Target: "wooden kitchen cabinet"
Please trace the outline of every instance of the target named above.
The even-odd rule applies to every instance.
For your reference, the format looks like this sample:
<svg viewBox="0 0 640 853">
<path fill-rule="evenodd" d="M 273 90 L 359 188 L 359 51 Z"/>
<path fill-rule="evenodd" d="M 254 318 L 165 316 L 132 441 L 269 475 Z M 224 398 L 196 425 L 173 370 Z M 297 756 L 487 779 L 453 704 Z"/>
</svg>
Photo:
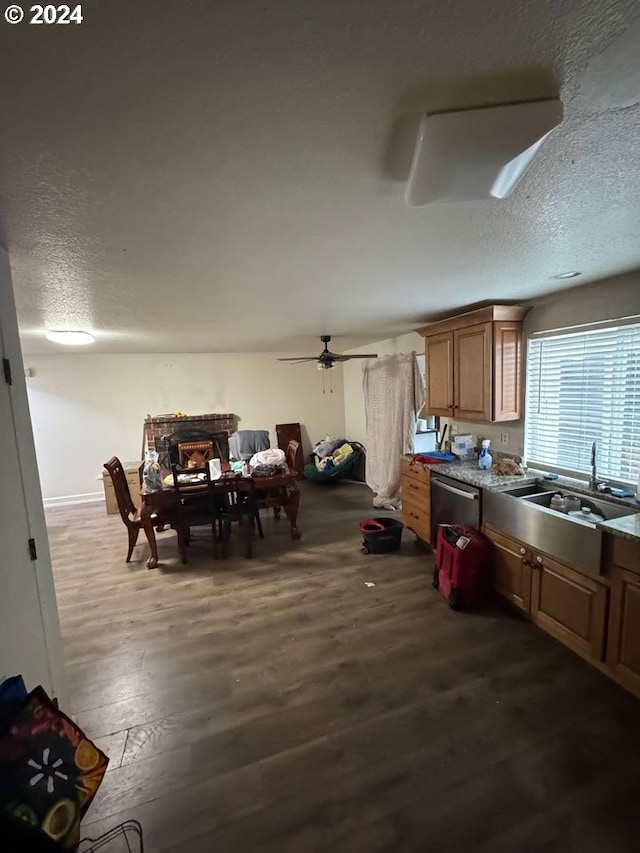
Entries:
<svg viewBox="0 0 640 853">
<path fill-rule="evenodd" d="M 496 531 L 489 527 L 483 527 L 482 533 L 492 542 L 490 567 L 489 572 L 491 585 L 495 592 L 503 598 L 520 609 L 528 613 L 530 609 L 531 599 L 532 564 L 533 554 L 530 548 L 519 542 Z"/>
<path fill-rule="evenodd" d="M 531 611 L 532 621 L 582 656 L 597 662 L 603 661 L 607 611 L 608 587 L 544 555 L 534 553 L 531 589 Z"/>
<path fill-rule="evenodd" d="M 516 420 L 521 417 L 522 377 L 522 321 L 527 309 L 517 306 L 492 306 L 434 323 L 420 330 L 425 339 L 427 390 L 426 410 L 432 414 L 476 421 L 503 421 Z"/>
<path fill-rule="evenodd" d="M 453 356 L 454 414 L 457 418 L 473 420 L 495 420 L 492 416 L 492 338 L 493 324 L 490 322 L 457 329 L 453 332 Z"/>
<path fill-rule="evenodd" d="M 611 600 L 607 649 L 607 664 L 613 671 L 618 681 L 636 695 L 640 695 L 640 575 L 616 566 L 611 569 Z"/>
<path fill-rule="evenodd" d="M 485 525 L 482 531 L 492 544 L 490 567 L 490 581 L 496 593 L 529 615 L 533 622 L 582 656 L 594 662 L 602 662 L 606 629 L 608 587 L 547 556 L 534 551 L 531 547 Z"/>
<path fill-rule="evenodd" d="M 606 660 L 607 667 L 616 681 L 636 695 L 640 697 L 640 542 L 613 535 L 605 537 L 604 558 L 604 572 L 611 585 L 611 598 L 608 625 Z"/>
<path fill-rule="evenodd" d="M 580 572 L 485 524 L 481 530 L 491 543 L 490 578 L 494 591 L 501 597 L 525 612 L 535 624 L 570 648 L 629 691 L 640 697 L 640 542 L 614 535 L 604 535 L 602 573 L 597 579 Z"/>
<path fill-rule="evenodd" d="M 412 532 L 423 542 L 430 544 L 431 540 L 431 507 L 430 484 L 430 470 L 419 464 L 411 465 L 409 459 L 403 458 L 401 464 L 402 520 L 406 528 Z"/>
<path fill-rule="evenodd" d="M 454 404 L 453 387 L 453 374 L 454 370 L 453 351 L 454 338 L 452 332 L 446 332 L 439 335 L 428 336 L 425 341 L 427 400 L 429 414 L 451 416 Z"/>
</svg>

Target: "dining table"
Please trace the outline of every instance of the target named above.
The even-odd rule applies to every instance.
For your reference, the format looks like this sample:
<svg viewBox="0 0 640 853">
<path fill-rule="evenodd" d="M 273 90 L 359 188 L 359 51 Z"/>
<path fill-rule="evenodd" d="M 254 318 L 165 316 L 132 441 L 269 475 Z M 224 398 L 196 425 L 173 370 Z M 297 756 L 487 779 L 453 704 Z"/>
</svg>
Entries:
<svg viewBox="0 0 640 853">
<path fill-rule="evenodd" d="M 283 509 L 290 525 L 292 539 L 299 539 L 301 535 L 297 522 L 300 494 L 295 471 L 287 466 L 282 466 L 277 472 L 266 475 L 254 472 L 250 469 L 249 475 L 254 482 L 258 509 L 272 508 L 277 518 Z M 140 493 L 141 499 L 140 520 L 150 548 L 150 556 L 146 564 L 149 569 L 156 568 L 159 562 L 155 529 L 160 526 L 169 525 L 177 518 L 178 509 L 176 492 L 169 471 L 162 471 L 162 489 L 151 491 L 143 485 Z M 197 481 L 187 487 L 189 492 L 195 495 L 200 493 L 205 494 L 208 487 L 206 482 Z M 223 463 L 222 478 L 241 478 L 237 472 L 232 472 L 228 463 Z M 188 475 L 188 469 L 184 473 Z"/>
</svg>

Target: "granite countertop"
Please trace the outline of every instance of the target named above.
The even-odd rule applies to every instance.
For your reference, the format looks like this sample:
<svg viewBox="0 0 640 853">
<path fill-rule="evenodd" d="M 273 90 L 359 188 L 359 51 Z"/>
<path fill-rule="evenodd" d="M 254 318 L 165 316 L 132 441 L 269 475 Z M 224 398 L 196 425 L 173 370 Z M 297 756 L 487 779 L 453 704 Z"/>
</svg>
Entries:
<svg viewBox="0 0 640 853">
<path fill-rule="evenodd" d="M 637 504 L 638 512 L 634 515 L 630 515 L 608 521 L 600 522 L 597 526 L 604 532 L 614 534 L 633 541 L 640 543 L 640 503 Z"/>
<path fill-rule="evenodd" d="M 536 476 L 528 471 L 526 476 L 518 475 L 498 475 L 489 470 L 480 470 L 476 461 L 458 461 L 453 463 L 435 464 L 425 464 L 425 468 L 448 477 L 482 488 L 496 490 L 518 484 L 529 484 L 535 482 Z"/>
<path fill-rule="evenodd" d="M 605 532 L 640 542 L 640 503 L 635 498 L 616 498 L 606 493 L 594 493 L 584 481 L 566 477 L 559 477 L 554 480 L 544 480 L 544 471 L 528 469 L 526 475 L 495 475 L 491 469 L 487 471 L 478 469 L 477 460 L 437 464 L 425 464 L 424 467 L 432 471 L 474 486 L 493 491 L 498 491 L 516 485 L 529 485 L 539 480 L 551 489 L 565 489 L 593 496 L 612 503 L 633 508 L 637 513 L 628 516 L 601 522 L 597 526 Z"/>
</svg>

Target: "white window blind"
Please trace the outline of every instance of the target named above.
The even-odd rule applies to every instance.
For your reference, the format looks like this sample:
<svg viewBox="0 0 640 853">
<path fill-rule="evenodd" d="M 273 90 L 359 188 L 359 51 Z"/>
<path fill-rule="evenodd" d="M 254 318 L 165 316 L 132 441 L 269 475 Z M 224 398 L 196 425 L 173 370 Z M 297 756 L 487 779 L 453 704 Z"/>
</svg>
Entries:
<svg viewBox="0 0 640 853">
<path fill-rule="evenodd" d="M 530 338 L 528 346 L 525 426 L 525 453 L 528 464 L 554 467 L 578 474 L 589 474 L 592 442 L 597 441 L 597 471 L 599 477 L 635 485 L 640 471 L 640 322 L 630 325 L 585 331 L 566 332 Z"/>
</svg>

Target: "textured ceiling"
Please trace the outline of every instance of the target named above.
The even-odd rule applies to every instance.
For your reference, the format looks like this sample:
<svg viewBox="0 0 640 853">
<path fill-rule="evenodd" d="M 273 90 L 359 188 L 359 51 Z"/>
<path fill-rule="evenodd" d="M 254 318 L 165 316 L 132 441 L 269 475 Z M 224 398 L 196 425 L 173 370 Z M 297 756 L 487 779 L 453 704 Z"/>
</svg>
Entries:
<svg viewBox="0 0 640 853">
<path fill-rule="evenodd" d="M 98 351 L 320 351 L 319 334 L 333 333 L 335 350 L 402 333 L 432 316 L 482 300 L 524 300 L 563 287 L 552 275 L 567 270 L 582 269 L 584 283 L 640 266 L 640 64 L 640 12 L 636 0 L 349 0 L 179 0 L 87 0 L 81 26 L 0 26 L 0 226 L 11 257 L 23 346 L 28 353 L 60 350 L 42 339 L 44 328 L 81 328 L 95 331 Z M 425 112 L 559 95 L 565 104 L 565 119 L 510 199 L 408 208 L 404 190 L 418 119 Z"/>
</svg>

